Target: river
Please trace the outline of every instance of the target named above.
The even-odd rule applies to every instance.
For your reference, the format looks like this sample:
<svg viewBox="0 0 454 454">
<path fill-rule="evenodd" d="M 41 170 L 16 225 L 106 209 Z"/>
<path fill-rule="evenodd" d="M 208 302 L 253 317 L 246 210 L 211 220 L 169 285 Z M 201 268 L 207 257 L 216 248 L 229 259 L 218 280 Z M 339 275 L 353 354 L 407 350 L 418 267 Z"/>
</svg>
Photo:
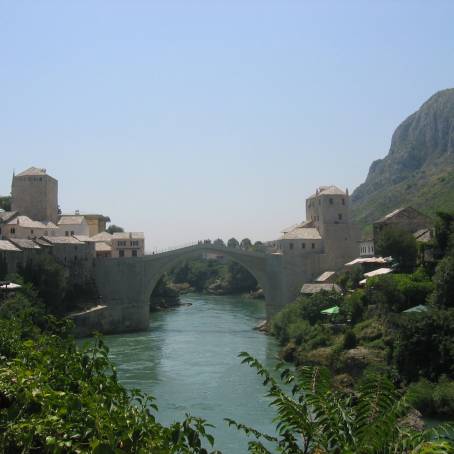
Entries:
<svg viewBox="0 0 454 454">
<path fill-rule="evenodd" d="M 106 341 L 110 349 L 110 355 L 117 367 L 120 381 L 128 388 L 136 388 L 153 395 L 159 408 L 158 420 L 166 424 L 184 418 L 185 413 L 203 417 L 216 426 L 211 432 L 216 438 L 215 447 L 225 454 L 247 453 L 247 438 L 223 422 L 223 418 L 228 417 L 270 434 L 274 433 L 273 418 L 275 414 L 264 395 L 265 389 L 256 373 L 246 365 L 241 365 L 237 354 L 246 350 L 269 368 L 275 366 L 278 347 L 274 339 L 254 330 L 254 326 L 265 317 L 265 302 L 234 296 L 191 295 L 182 296 L 182 302 L 190 305 L 151 314 L 150 328 L 147 332 L 107 336 Z"/>
</svg>

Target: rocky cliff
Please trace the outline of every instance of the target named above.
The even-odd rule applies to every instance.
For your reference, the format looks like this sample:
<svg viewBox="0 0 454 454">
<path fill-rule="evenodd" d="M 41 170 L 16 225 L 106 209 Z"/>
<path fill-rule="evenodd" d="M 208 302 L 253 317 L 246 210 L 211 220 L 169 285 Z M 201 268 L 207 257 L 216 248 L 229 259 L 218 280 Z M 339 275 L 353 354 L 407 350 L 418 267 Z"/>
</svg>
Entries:
<svg viewBox="0 0 454 454">
<path fill-rule="evenodd" d="M 401 206 L 410 205 L 432 216 L 438 210 L 454 210 L 454 89 L 447 89 L 437 93 L 422 105 L 420 109 L 401 123 L 393 134 L 391 146 L 388 154 L 385 158 L 374 161 L 370 167 L 366 181 L 355 190 L 352 195 L 353 212 L 355 220 L 364 225 Z"/>
</svg>

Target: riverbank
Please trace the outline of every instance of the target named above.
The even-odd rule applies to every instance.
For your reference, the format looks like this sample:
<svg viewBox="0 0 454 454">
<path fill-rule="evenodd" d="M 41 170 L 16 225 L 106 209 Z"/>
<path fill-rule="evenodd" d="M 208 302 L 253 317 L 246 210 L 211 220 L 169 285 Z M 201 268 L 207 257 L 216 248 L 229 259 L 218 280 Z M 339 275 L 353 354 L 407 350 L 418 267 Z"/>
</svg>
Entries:
<svg viewBox="0 0 454 454">
<path fill-rule="evenodd" d="M 420 305 L 424 310 L 406 312 L 418 299 L 424 302 L 434 287 L 428 276 L 419 270 L 412 274 L 397 274 L 369 279 L 364 288 L 349 289 L 343 295 L 332 292 L 323 292 L 310 296 L 301 297 L 274 317 L 270 325 L 270 333 L 281 343 L 280 358 L 299 366 L 313 365 L 326 367 L 332 372 L 336 386 L 354 394 L 366 377 L 377 374 L 390 377 L 425 418 L 454 418 L 454 384 L 452 372 L 454 357 L 454 309 L 438 307 L 430 304 Z"/>
</svg>

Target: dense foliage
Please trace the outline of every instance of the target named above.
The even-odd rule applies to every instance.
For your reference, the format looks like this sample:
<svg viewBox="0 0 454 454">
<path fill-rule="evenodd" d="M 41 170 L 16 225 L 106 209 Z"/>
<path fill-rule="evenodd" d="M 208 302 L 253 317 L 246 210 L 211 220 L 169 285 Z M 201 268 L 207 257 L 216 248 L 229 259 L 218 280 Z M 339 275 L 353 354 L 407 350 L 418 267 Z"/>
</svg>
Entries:
<svg viewBox="0 0 454 454">
<path fill-rule="evenodd" d="M 300 297 L 274 317 L 271 324 L 271 331 L 282 345 L 281 355 L 283 359 L 293 361 L 298 365 L 316 364 L 328 367 L 343 386 L 353 389 L 360 379 L 371 370 L 383 372 L 404 387 L 420 382 L 419 389 L 431 394 L 430 398 L 420 398 L 417 406 L 425 412 L 437 412 L 454 417 L 454 366 L 454 258 L 452 245 L 454 216 L 440 212 L 434 242 L 427 245 L 428 251 L 436 251 L 429 263 L 425 259 L 413 273 L 403 272 L 368 278 L 365 286 L 357 287 L 364 271 L 357 267 L 347 271 L 338 278 L 338 283 L 345 290 L 343 295 L 323 292 L 309 297 Z M 339 312 L 330 315 L 322 314 L 323 310 L 334 306 L 339 306 Z M 390 245 L 396 240 L 394 233 L 388 236 Z M 409 271 L 413 266 L 405 266 Z"/>
<path fill-rule="evenodd" d="M 285 385 L 292 385 L 291 394 L 287 392 L 259 362 L 243 352 L 243 361 L 255 368 L 268 388 L 268 394 L 278 414 L 278 435 L 274 436 L 263 434 L 231 419 L 227 422 L 256 439 L 249 442 L 249 449 L 251 453 L 271 454 L 270 445 L 278 452 L 291 454 L 354 453 L 446 453 L 453 452 L 454 446 L 449 440 L 449 432 L 452 428 L 447 426 L 421 432 L 417 432 L 406 425 L 405 419 L 411 408 L 387 378 L 372 375 L 363 380 L 356 393 L 355 399 L 349 394 L 336 389 L 329 372 L 326 368 L 304 366 L 295 375 L 287 369 L 281 371 L 281 378 Z"/>
<path fill-rule="evenodd" d="M 250 272 L 237 262 L 229 260 L 222 261 L 216 260 L 195 259 L 184 262 L 169 273 L 170 280 L 177 284 L 187 284 L 198 292 L 207 292 L 219 294 L 229 294 L 248 293 L 257 289 L 257 282 Z"/>
<path fill-rule="evenodd" d="M 81 263 L 75 263 L 69 268 L 63 266 L 56 261 L 54 257 L 46 254 L 35 256 L 32 260 L 28 260 L 23 266 L 19 266 L 20 279 L 27 283 L 32 284 L 37 291 L 39 299 L 45 304 L 46 312 L 55 315 L 64 315 L 73 310 L 79 308 L 80 300 L 85 304 L 89 304 L 97 299 L 98 293 L 94 280 L 91 278 L 80 279 L 79 267 Z"/>
<path fill-rule="evenodd" d="M 118 382 L 116 370 L 108 358 L 108 350 L 100 338 L 92 344 L 79 349 L 68 334 L 70 326 L 66 323 L 43 317 L 38 306 L 28 305 L 28 311 L 34 311 L 34 322 L 29 313 L 24 315 L 26 296 L 21 295 L 22 300 L 12 299 L 3 303 L 0 324 L 0 451 L 6 453 L 30 452 L 129 453 L 133 452 L 174 453 L 204 453 L 208 452 L 202 445 L 208 446 L 214 441 L 206 431 L 207 426 L 204 420 L 188 416 L 185 421 L 166 427 L 156 421 L 153 399 L 136 390 L 128 391 Z"/>
<path fill-rule="evenodd" d="M 380 234 L 376 243 L 375 248 L 376 254 L 383 257 L 387 257 L 391 256 L 396 262 L 399 271 L 408 273 L 413 271 L 415 269 L 417 256 L 417 245 L 414 236 L 410 233 L 404 230 L 396 228 L 386 228 Z"/>
<path fill-rule="evenodd" d="M 0 199 L 0 209 L 2 209 L 5 211 L 11 211 L 11 196 L 1 196 Z"/>
<path fill-rule="evenodd" d="M 114 224 L 111 224 L 106 230 L 107 232 L 111 234 L 124 232 L 124 229 L 121 227 Z"/>
</svg>

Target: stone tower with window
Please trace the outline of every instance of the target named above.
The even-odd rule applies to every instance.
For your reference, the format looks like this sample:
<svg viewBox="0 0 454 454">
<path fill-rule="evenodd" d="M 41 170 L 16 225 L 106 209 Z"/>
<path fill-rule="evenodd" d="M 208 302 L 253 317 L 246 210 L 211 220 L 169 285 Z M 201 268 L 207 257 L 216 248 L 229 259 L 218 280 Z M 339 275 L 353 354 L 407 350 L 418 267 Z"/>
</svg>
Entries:
<svg viewBox="0 0 454 454">
<path fill-rule="evenodd" d="M 12 210 L 20 212 L 21 215 L 27 216 L 34 220 L 44 222 L 51 221 L 57 224 L 58 220 L 58 181 L 54 178 L 47 174 L 45 169 L 31 167 L 25 171 L 13 176 L 12 187 Z"/>
<path fill-rule="evenodd" d="M 356 257 L 358 250 L 358 242 L 360 238 L 359 228 L 351 222 L 350 201 L 348 190 L 344 191 L 335 186 L 322 186 L 315 191 L 317 192 L 306 200 L 306 219 L 313 222 L 314 225 L 319 231 L 324 243 L 325 251 L 333 257 Z"/>
</svg>

